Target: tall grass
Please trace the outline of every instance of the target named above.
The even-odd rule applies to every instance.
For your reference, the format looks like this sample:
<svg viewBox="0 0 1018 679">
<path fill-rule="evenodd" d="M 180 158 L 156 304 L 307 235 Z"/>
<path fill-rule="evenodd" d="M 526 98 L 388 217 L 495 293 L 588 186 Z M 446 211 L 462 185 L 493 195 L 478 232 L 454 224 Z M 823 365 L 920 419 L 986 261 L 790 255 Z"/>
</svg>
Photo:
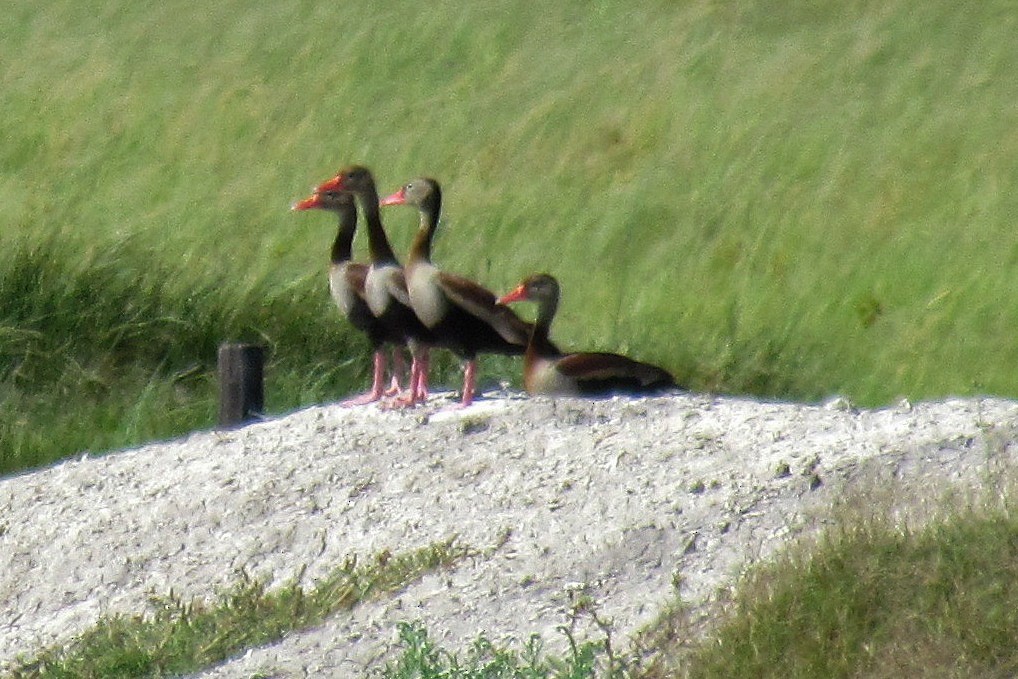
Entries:
<svg viewBox="0 0 1018 679">
<path fill-rule="evenodd" d="M 210 425 L 214 393 L 209 373 L 216 343 L 224 339 L 259 338 L 273 347 L 269 406 L 274 412 L 339 396 L 365 381 L 365 345 L 331 313 L 322 273 L 333 224 L 325 215 L 288 214 L 287 205 L 344 162 L 372 165 L 384 192 L 419 174 L 436 175 L 446 186 L 446 215 L 435 247 L 436 262 L 501 290 L 532 271 L 549 270 L 563 282 L 564 298 L 554 333 L 563 346 L 615 350 L 664 364 L 691 388 L 809 400 L 840 392 L 864 404 L 956 394 L 1018 395 L 1015 286 L 1018 142 L 1016 18 L 1008 3 L 809 2 L 721 4 L 707 1 L 607 3 L 370 3 L 136 2 L 21 3 L 0 17 L 0 116 L 8 133 L 0 151 L 0 405 L 0 471 L 40 464 L 86 448 L 99 450 Z M 405 251 L 414 227 L 410 211 L 385 213 L 396 250 Z M 518 362 L 490 361 L 486 379 L 517 378 Z"/>
</svg>

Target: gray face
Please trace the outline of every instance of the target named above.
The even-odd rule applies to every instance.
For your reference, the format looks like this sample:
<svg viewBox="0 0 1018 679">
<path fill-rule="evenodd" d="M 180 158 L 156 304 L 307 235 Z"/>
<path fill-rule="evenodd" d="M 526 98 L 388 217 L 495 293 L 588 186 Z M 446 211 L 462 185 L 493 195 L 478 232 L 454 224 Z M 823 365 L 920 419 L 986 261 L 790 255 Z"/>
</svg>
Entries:
<svg viewBox="0 0 1018 679">
<path fill-rule="evenodd" d="M 405 203 L 414 206 L 421 206 L 433 195 L 436 187 L 432 180 L 425 178 L 419 178 L 413 180 L 404 186 L 403 191 Z"/>
</svg>

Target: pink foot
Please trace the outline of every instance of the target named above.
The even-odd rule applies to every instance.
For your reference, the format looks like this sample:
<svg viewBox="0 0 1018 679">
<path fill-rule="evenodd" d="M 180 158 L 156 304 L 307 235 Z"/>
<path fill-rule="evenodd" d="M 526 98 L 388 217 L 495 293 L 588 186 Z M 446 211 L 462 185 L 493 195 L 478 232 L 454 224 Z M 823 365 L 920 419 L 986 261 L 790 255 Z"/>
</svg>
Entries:
<svg viewBox="0 0 1018 679">
<path fill-rule="evenodd" d="M 406 365 L 402 348 L 398 346 L 392 348 L 393 369 L 390 386 L 384 393 L 385 396 L 390 397 L 397 396 L 403 392 L 400 382 L 406 371 Z"/>
<path fill-rule="evenodd" d="M 388 409 L 392 409 L 412 407 L 425 402 L 427 398 L 427 380 L 429 364 L 429 353 L 426 348 L 415 353 L 412 360 L 410 378 L 410 388 L 382 406 Z"/>
<path fill-rule="evenodd" d="M 350 406 L 366 405 L 378 401 L 383 397 L 381 393 L 376 394 L 376 393 L 372 391 L 353 398 L 342 401 L 340 405 L 349 407 Z"/>
<path fill-rule="evenodd" d="M 384 391 L 384 396 L 391 397 L 398 395 L 402 392 L 402 388 L 396 375 L 392 376 L 390 387 Z"/>
<path fill-rule="evenodd" d="M 374 357 L 374 367 L 373 382 L 371 390 L 363 395 L 346 400 L 340 404 L 344 406 L 350 406 L 363 405 L 380 400 L 383 394 L 382 384 L 384 379 L 386 360 L 383 352 L 380 350 L 375 352 Z"/>
</svg>

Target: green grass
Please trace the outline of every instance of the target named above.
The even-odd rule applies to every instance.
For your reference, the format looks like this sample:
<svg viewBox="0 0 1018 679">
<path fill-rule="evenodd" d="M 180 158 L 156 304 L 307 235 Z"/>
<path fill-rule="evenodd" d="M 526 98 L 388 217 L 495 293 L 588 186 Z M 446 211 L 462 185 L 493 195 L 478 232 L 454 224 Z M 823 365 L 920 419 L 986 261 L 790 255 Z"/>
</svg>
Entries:
<svg viewBox="0 0 1018 679">
<path fill-rule="evenodd" d="M 167 596 L 152 597 L 152 612 L 103 618 L 66 645 L 43 650 L 31 659 L 24 659 L 7 675 L 10 679 L 45 678 L 91 678 L 175 676 L 208 668 L 248 650 L 271 644 L 290 633 L 309 629 L 372 598 L 397 592 L 428 573 L 455 566 L 465 558 L 485 555 L 452 539 L 397 556 L 386 550 L 364 565 L 352 558 L 307 591 L 299 584 L 302 574 L 284 586 L 268 591 L 263 580 L 253 580 L 242 571 L 239 582 L 217 600 L 185 602 L 171 591 Z M 546 652 L 540 635 L 533 635 L 520 647 L 493 644 L 482 633 L 463 654 L 438 647 L 420 622 L 409 621 L 396 624 L 402 653 L 374 671 L 377 676 L 399 679 L 413 677 L 556 679 L 582 679 L 597 676 L 623 677 L 628 668 L 612 648 L 610 623 L 599 616 L 589 596 L 578 596 L 570 606 L 568 623 L 559 626 L 559 632 L 569 641 L 569 650 L 560 656 Z M 588 618 L 601 629 L 600 638 L 577 641 L 576 624 Z M 502 538 L 489 550 L 498 550 L 503 544 Z"/>
<path fill-rule="evenodd" d="M 14 5 L 0 16 L 0 115 L 5 129 L 0 171 L 0 474 L 41 465 L 87 449 L 98 452 L 213 425 L 215 348 L 223 340 L 256 340 L 270 346 L 266 405 L 272 413 L 342 397 L 368 381 L 367 345 L 333 314 L 323 275 L 333 224 L 325 215 L 290 214 L 288 205 L 347 161 L 369 164 L 386 192 L 419 173 L 438 177 L 446 188 L 446 213 L 434 254 L 441 265 L 503 291 L 536 270 L 558 276 L 565 296 L 553 334 L 562 346 L 620 351 L 665 365 L 691 388 L 810 401 L 838 392 L 865 406 L 967 393 L 1018 397 L 1018 281 L 1012 272 L 1018 260 L 1018 78 L 1018 18 L 1010 3 L 890 2 L 682 2 L 440 3 L 179 2 L 52 1 Z M 803 620 L 798 639 L 819 640 L 822 580 L 855 582 L 835 596 L 866 615 L 822 650 L 787 650 L 805 669 L 827 654 L 831 670 L 908 666 L 902 648 L 957 654 L 968 667 L 1014 669 L 1013 659 L 988 654 L 964 640 L 983 599 L 933 616 L 930 602 L 959 601 L 966 591 L 1010 597 L 1013 525 L 1001 517 L 960 522 L 940 535 L 861 533 L 834 540 L 816 566 L 787 567 L 807 579 L 788 591 L 762 580 L 767 596 L 805 609 L 743 609 L 741 634 L 760 639 L 764 615 L 777 615 L 766 645 L 781 650 L 782 615 Z M 880 591 L 906 618 L 870 611 L 867 597 L 887 572 L 890 582 L 912 578 L 943 597 Z M 397 251 L 406 251 L 415 220 L 408 210 L 384 213 Z M 483 365 L 483 380 L 518 379 L 519 362 L 492 359 Z M 871 637 L 865 657 L 849 653 L 864 634 L 895 629 L 912 645 Z M 933 555 L 975 545 L 945 576 Z M 436 381 L 457 385 L 453 360 L 444 358 Z M 1006 610 L 986 625 L 1012 634 Z M 756 652 L 743 650 L 731 659 L 750 667 Z M 866 556 L 862 564 L 846 560 L 845 545 Z M 893 573 L 916 560 L 928 569 Z M 924 629 L 926 619 L 941 620 L 943 629 Z"/>
<path fill-rule="evenodd" d="M 914 533 L 867 527 L 829 537 L 810 557 L 785 561 L 758 574 L 738 603 L 733 621 L 724 627 L 713 643 L 699 649 L 690 677 L 773 676 L 789 677 L 1012 676 L 1018 671 L 1018 655 L 1013 644 L 1018 632 L 1018 570 L 1018 521 L 1011 515 L 963 516 Z"/>
<path fill-rule="evenodd" d="M 435 643 L 421 624 L 409 620 L 397 626 L 401 650 L 374 672 L 383 677 L 538 678 L 792 677 L 1013 676 L 1018 670 L 1018 520 L 1013 511 L 1010 491 L 987 493 L 988 501 L 977 502 L 948 495 L 923 507 L 930 515 L 892 519 L 896 492 L 888 488 L 849 496 L 826 521 L 829 527 L 816 539 L 797 544 L 746 575 L 727 604 L 723 599 L 707 628 L 677 600 L 665 604 L 661 617 L 645 629 L 631 649 L 613 642 L 611 621 L 602 617 L 590 597 L 575 598 L 559 631 L 570 642 L 563 655 L 546 652 L 544 639 L 532 634 L 524 643 L 494 643 L 481 634 L 465 649 L 447 649 Z M 383 554 L 366 565 L 350 560 L 308 592 L 295 583 L 268 592 L 262 583 L 245 578 L 218 602 L 184 602 L 173 594 L 153 600 L 154 613 L 105 618 L 66 647 L 46 650 L 13 672 L 12 677 L 122 677 L 165 676 L 198 670 L 280 638 L 286 633 L 312 627 L 368 598 L 394 592 L 436 568 L 448 567 L 476 552 L 451 541 L 402 555 Z M 590 622 L 601 632 L 580 642 L 576 629 Z"/>
<path fill-rule="evenodd" d="M 494 644 L 481 634 L 464 653 L 452 652 L 435 644 L 429 637 L 426 628 L 419 623 L 400 623 L 398 630 L 402 650 L 398 658 L 382 667 L 378 675 L 384 679 L 420 679 L 432 677 L 446 679 L 585 679 L 598 676 L 598 669 L 603 650 L 599 642 L 572 643 L 570 652 L 561 658 L 544 652 L 542 641 L 538 635 L 534 635 L 518 649 L 513 644 L 503 645 Z"/>
<path fill-rule="evenodd" d="M 0 150 L 0 413 L 0 472 L 40 465 L 86 448 L 99 451 L 211 425 L 215 394 L 210 373 L 219 341 L 255 338 L 272 347 L 268 409 L 279 412 L 362 389 L 367 377 L 366 345 L 332 313 L 323 274 L 332 225 L 327 215 L 289 214 L 287 206 L 343 163 L 359 161 L 374 167 L 383 192 L 425 172 L 444 181 L 447 210 L 434 255 L 440 264 L 503 291 L 530 272 L 547 270 L 561 279 L 565 295 L 554 335 L 563 346 L 620 351 L 665 365 L 692 388 L 810 401 L 839 392 L 867 405 L 956 394 L 1018 395 L 1015 287 L 1018 139 L 1016 18 L 1003 0 L 977 4 L 884 2 L 790 2 L 778 9 L 759 0 L 728 7 L 709 2 L 560 3 L 555 6 L 381 3 L 365 6 L 284 0 L 269 7 L 243 1 L 80 5 L 55 0 L 19 6 L 1 18 L 2 115 L 8 139 Z M 415 220 L 408 210 L 385 212 L 396 250 L 406 250 Z M 518 379 L 519 362 L 495 359 L 484 363 L 484 380 Z M 455 361 L 445 358 L 436 381 L 456 386 Z"/>
<path fill-rule="evenodd" d="M 722 599 L 707 625 L 678 600 L 666 604 L 660 617 L 638 635 L 632 648 L 612 649 L 610 621 L 602 620 L 592 606 L 571 612 L 572 618 L 592 614 L 605 638 L 576 644 L 570 626 L 559 627 L 571 641 L 571 651 L 560 657 L 543 655 L 541 638 L 532 636 L 522 647 L 494 645 L 482 636 L 464 652 L 453 652 L 436 645 L 420 625 L 401 625 L 402 655 L 385 667 L 385 677 L 628 677 L 636 679 L 751 677 L 1011 677 L 1018 672 L 1018 525 L 1009 490 L 987 492 L 985 501 L 962 500 L 957 495 L 926 499 L 925 516 L 911 512 L 911 519 L 894 518 L 895 489 L 868 489 L 847 497 L 826 522 L 829 526 L 820 536 L 785 549 L 773 560 L 750 571 L 727 603 Z"/>
<path fill-rule="evenodd" d="M 721 597 L 709 623 L 694 622 L 681 602 L 674 602 L 637 642 L 647 659 L 637 674 L 642 679 L 736 677 L 1005 677 L 1018 673 L 1018 547 L 1018 519 L 1013 510 L 1013 484 L 987 478 L 986 488 L 973 494 L 940 496 L 936 488 L 916 503 L 904 502 L 897 487 L 859 490 L 843 499 L 823 522 L 828 526 L 820 535 L 785 549 L 773 560 L 750 571 L 729 598 Z"/>
<path fill-rule="evenodd" d="M 185 602 L 171 592 L 167 597 L 153 600 L 154 614 L 106 617 L 66 647 L 50 649 L 12 671 L 11 678 L 35 677 L 79 679 L 92 678 L 175 676 L 212 666 L 245 650 L 278 641 L 285 633 L 307 629 L 372 597 L 398 591 L 431 571 L 452 566 L 472 551 L 452 540 L 403 554 L 382 553 L 372 562 L 360 565 L 352 558 L 307 592 L 296 582 L 267 592 L 264 582 L 245 577 L 217 603 Z"/>
</svg>

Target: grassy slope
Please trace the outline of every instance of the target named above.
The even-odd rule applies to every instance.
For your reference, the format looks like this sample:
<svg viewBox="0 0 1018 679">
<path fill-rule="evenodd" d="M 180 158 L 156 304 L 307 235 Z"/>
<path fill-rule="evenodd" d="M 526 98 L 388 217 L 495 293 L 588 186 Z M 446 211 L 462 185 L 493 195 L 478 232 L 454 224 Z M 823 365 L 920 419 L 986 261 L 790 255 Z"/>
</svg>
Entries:
<svg viewBox="0 0 1018 679">
<path fill-rule="evenodd" d="M 759 568 L 742 584 L 725 622 L 708 641 L 679 652 L 679 643 L 671 647 L 678 659 L 670 671 L 663 666 L 646 678 L 670 676 L 678 666 L 687 677 L 902 677 L 907 676 L 994 677 L 1015 676 L 1018 659 L 1013 640 L 1018 632 L 1018 590 L 1015 586 L 1018 522 L 1008 500 L 1001 505 L 948 509 L 949 515 L 919 529 L 909 528 L 885 516 L 860 520 L 850 512 L 839 517 L 818 544 L 793 549 L 768 566 Z"/>
<path fill-rule="evenodd" d="M 332 227 L 325 215 L 291 215 L 286 206 L 343 162 L 360 161 L 375 167 L 383 192 L 420 173 L 433 174 L 447 186 L 447 213 L 435 254 L 441 264 L 502 290 L 536 269 L 559 275 L 565 295 L 556 334 L 563 345 L 618 350 L 666 365 L 693 387 L 809 400 L 839 391 L 867 404 L 956 393 L 1018 394 L 1016 326 L 1018 303 L 1009 269 L 1018 255 L 1018 198 L 1009 188 L 1018 176 L 1018 51 L 1013 40 L 1016 20 L 1001 0 L 970 6 L 931 1 L 919 13 L 911 3 L 742 3 L 737 9 L 709 2 L 509 4 L 315 3 L 102 3 L 91 6 L 58 1 L 22 6 L 0 17 L 1 116 L 10 138 L 1 149 L 0 358 L 0 468 L 10 470 L 84 448 L 103 449 L 210 424 L 214 394 L 207 373 L 222 338 L 263 338 L 274 348 L 268 405 L 275 411 L 337 396 L 365 382 L 364 344 L 332 316 L 321 273 Z M 405 250 L 415 218 L 395 208 L 387 220 L 396 249 Z M 488 361 L 488 378 L 517 377 L 515 362 Z"/>
</svg>

